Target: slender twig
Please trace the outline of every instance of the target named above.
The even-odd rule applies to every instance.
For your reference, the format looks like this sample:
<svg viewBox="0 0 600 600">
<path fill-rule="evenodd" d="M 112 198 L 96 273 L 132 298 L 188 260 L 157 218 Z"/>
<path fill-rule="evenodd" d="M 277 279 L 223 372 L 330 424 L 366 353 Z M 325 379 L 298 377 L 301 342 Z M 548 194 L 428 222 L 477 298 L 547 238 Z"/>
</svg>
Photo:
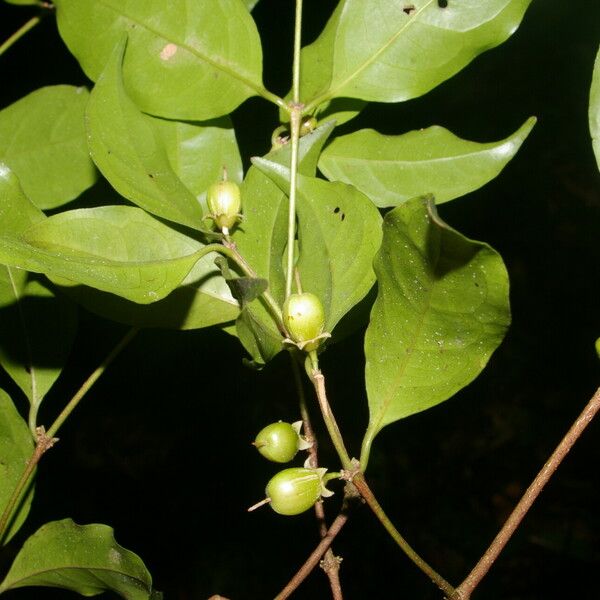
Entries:
<svg viewBox="0 0 600 600">
<path fill-rule="evenodd" d="M 311 554 L 303 565 L 280 593 L 275 598 L 275 600 L 286 600 L 297 588 L 317 565 L 335 538 L 339 533 L 348 519 L 348 515 L 343 507 L 342 510 L 333 522 L 331 526 L 319 544 Z"/>
<path fill-rule="evenodd" d="M 316 366 L 311 377 L 315 390 L 323 418 L 329 433 L 330 437 L 342 464 L 343 468 L 350 471 L 356 468 L 350 457 L 345 447 L 343 439 L 327 398 L 324 375 Z M 311 353 L 315 362 L 315 353 Z"/>
<path fill-rule="evenodd" d="M 28 32 L 41 22 L 44 14 L 33 17 L 23 25 L 14 33 L 0 45 L 0 56 L 6 52 L 9 48 Z"/>
<path fill-rule="evenodd" d="M 311 467 L 318 468 L 319 464 L 318 457 L 318 443 L 312 425 L 307 405 L 305 393 L 299 366 L 292 352 L 290 352 L 290 357 L 294 379 L 299 399 L 300 410 L 303 422 L 304 432 L 304 436 L 311 445 L 308 450 Z M 341 584 L 339 576 L 340 560 L 335 555 L 331 547 L 326 552 L 323 559 L 322 567 L 328 578 L 330 585 L 333 600 L 343 600 L 343 596 Z M 322 502 L 317 502 L 314 506 L 315 515 L 317 520 L 320 535 L 323 539 L 327 534 L 327 525 L 324 507 Z"/>
<path fill-rule="evenodd" d="M 353 477 L 352 482 L 381 523 L 401 549 L 413 563 L 435 583 L 439 589 L 443 591 L 446 597 L 452 598 L 455 593 L 455 588 L 438 573 L 417 553 L 397 530 L 385 513 L 367 483 L 362 473 L 358 473 Z"/>
<path fill-rule="evenodd" d="M 594 417 L 600 408 L 600 387 L 593 396 L 528 488 L 498 534 L 472 571 L 456 590 L 455 599 L 460 600 L 468 600 L 474 590 L 489 570 L 531 507 L 538 496 L 582 433 Z"/>
<path fill-rule="evenodd" d="M 293 100 L 289 106 L 290 114 L 291 151 L 290 172 L 290 189 L 289 187 L 287 254 L 285 298 L 292 294 L 292 287 L 294 267 L 296 223 L 296 206 L 298 163 L 299 136 L 302 114 L 302 106 L 300 102 L 300 71 L 301 67 L 300 60 L 302 17 L 302 0 L 296 0 L 296 5 L 294 35 L 293 78 L 292 90 Z"/>
<path fill-rule="evenodd" d="M 37 435 L 37 443 L 33 453 L 26 463 L 25 469 L 10 498 L 0 518 L 0 545 L 2 545 L 2 541 L 9 527 L 15 509 L 21 501 L 27 490 L 30 479 L 38 463 L 42 456 L 48 449 L 52 447 L 57 440 L 46 434 L 43 428 L 38 428 Z"/>
<path fill-rule="evenodd" d="M 76 408 L 80 401 L 113 361 L 135 336 L 139 330 L 136 328 L 132 328 L 127 333 L 103 361 L 84 382 L 79 389 L 67 404 L 48 430 L 47 435 L 51 438 L 55 436 L 59 429 L 75 408 Z"/>
</svg>

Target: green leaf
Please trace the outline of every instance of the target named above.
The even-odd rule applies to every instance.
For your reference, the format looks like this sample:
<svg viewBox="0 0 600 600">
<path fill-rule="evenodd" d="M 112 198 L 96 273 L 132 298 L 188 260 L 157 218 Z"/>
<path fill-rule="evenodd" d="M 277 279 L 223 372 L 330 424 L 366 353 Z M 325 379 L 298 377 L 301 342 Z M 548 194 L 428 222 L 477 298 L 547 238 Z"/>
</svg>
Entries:
<svg viewBox="0 0 600 600">
<path fill-rule="evenodd" d="M 308 104 L 309 110 L 337 97 L 356 98 L 369 101 L 392 102 L 402 101 L 422 95 L 462 69 L 480 53 L 505 41 L 517 28 L 531 0 L 496 0 L 460 2 L 451 2 L 447 8 L 440 8 L 436 0 L 418 0 L 408 3 L 385 0 L 342 0 L 319 38 L 304 57 L 318 60 L 304 77 L 301 85 L 303 101 Z M 408 4 L 415 7 L 412 11 L 407 10 Z"/>
<path fill-rule="evenodd" d="M 199 242 L 177 232 L 157 221 L 140 209 L 126 206 L 107 206 L 63 212 L 40 222 L 30 228 L 20 236 L 0 236 L 0 263 L 63 278 L 110 292 L 139 303 L 151 303 L 164 298 L 183 281 L 201 256 L 208 253 Z"/>
<path fill-rule="evenodd" d="M 125 93 L 121 76 L 121 63 L 126 41 L 124 37 L 113 53 L 91 94 L 87 112 L 87 122 L 90 150 L 93 158 L 103 174 L 121 195 L 148 211 L 172 221 L 198 229 L 202 227 L 202 210 L 194 195 L 185 187 L 170 165 L 161 136 L 155 131 L 151 118 L 142 114 Z"/>
<path fill-rule="evenodd" d="M 262 50 L 256 26 L 246 6 L 239 0 L 205 0 L 201 2 L 149 0 L 56 0 L 59 32 L 87 75 L 94 81 L 100 76 L 113 50 L 126 31 L 130 39 L 124 62 L 124 79 L 128 93 L 136 105 L 146 112 L 165 117 L 186 120 L 206 120 L 229 113 L 247 98 L 262 92 Z"/>
<path fill-rule="evenodd" d="M 239 313 L 239 305 L 232 296 L 228 286 L 214 265 L 215 255 L 211 253 L 199 259 L 184 280 L 164 299 L 150 304 L 140 304 L 87 286 L 75 285 L 65 279 L 51 277 L 55 283 L 63 286 L 62 291 L 88 310 L 108 319 L 140 328 L 162 328 L 186 330 L 203 328 L 235 320 Z"/>
<path fill-rule="evenodd" d="M 599 170 L 600 170 L 600 47 L 595 60 L 591 89 L 590 92 L 589 117 L 589 123 L 592 140 L 592 144 Z"/>
<path fill-rule="evenodd" d="M 84 113 L 89 94 L 85 88 L 65 85 L 58 85 L 39 89 L 0 111 L 0 160 L 7 164 L 17 175 L 26 194 L 39 207 L 45 209 L 55 208 L 77 197 L 96 182 L 97 174 L 88 152 L 84 122 Z"/>
<path fill-rule="evenodd" d="M 343 316 L 365 296 L 375 281 L 372 262 L 381 242 L 381 218 L 378 211 L 364 194 L 347 184 L 329 182 L 315 178 L 299 175 L 297 201 L 299 255 L 297 265 L 301 280 L 303 291 L 316 294 L 322 302 L 326 316 L 326 330 L 331 331 Z M 282 191 L 289 188 L 289 169 L 265 159 L 254 159 L 252 163 L 273 179 Z"/>
<path fill-rule="evenodd" d="M 259 0 L 243 0 L 244 2 L 244 4 L 248 10 L 248 11 L 252 11 L 254 7 L 255 7 Z"/>
<path fill-rule="evenodd" d="M 65 297 L 55 295 L 49 287 L 33 279 L 26 283 L 27 273 L 15 268 L 0 266 L 0 364 L 24 392 L 33 406 L 37 407 L 57 379 L 66 363 L 75 337 L 77 326 L 77 310 L 75 305 Z"/>
<path fill-rule="evenodd" d="M 0 586 L 0 593 L 18 588 L 34 586 L 56 587 L 74 591 L 85 596 L 92 596 L 107 591 L 111 591 L 128 600 L 148 600 L 152 592 L 152 579 L 141 559 L 135 554 L 116 543 L 112 528 L 98 524 L 79 526 L 69 519 L 49 523 L 43 526 L 27 540 L 15 559 L 5 579 Z"/>
<path fill-rule="evenodd" d="M 233 238 L 242 255 L 259 277 L 269 281 L 269 291 L 279 304 L 283 304 L 285 292 L 285 277 L 282 262 L 287 242 L 288 203 L 286 194 L 265 175 L 255 167 L 251 167 L 241 187 L 242 202 L 244 219 L 234 232 Z M 238 320 L 238 334 L 242 343 L 257 364 L 267 363 L 282 349 L 282 338 L 270 314 L 259 299 L 247 306 Z M 334 123 L 327 123 L 300 139 L 299 148 L 299 172 L 314 176 L 319 155 L 323 146 L 334 127 Z M 277 164 L 290 165 L 292 147 L 288 144 L 267 154 L 265 158 Z"/>
<path fill-rule="evenodd" d="M 375 436 L 384 426 L 443 402 L 469 383 L 479 374 L 503 338 L 510 321 L 507 272 L 500 256 L 486 244 L 467 239 L 440 220 L 431 199 L 416 198 L 388 212 L 385 218 L 383 242 L 374 264 L 378 282 L 378 297 L 373 307 L 365 341 L 366 367 L 365 375 L 370 415 L 369 424 L 363 443 L 361 465 L 366 465 L 371 444 Z"/>
<path fill-rule="evenodd" d="M 4 391 L 0 389 L 0 482 L 0 514 L 2 514 L 25 469 L 26 463 L 33 453 L 34 447 L 33 441 L 27 425 L 19 414 L 10 398 Z M 6 544 L 19 529 L 28 515 L 33 495 L 33 486 L 31 486 L 19 504 L 16 512 L 13 516 L 5 536 L 0 542 Z"/>
<path fill-rule="evenodd" d="M 2 223 L 1 235 L 6 235 L 8 234 L 17 235 L 21 233 L 32 225 L 41 221 L 46 218 L 43 212 L 32 203 L 25 195 L 18 179 L 14 172 L 4 163 L 0 162 L 0 198 L 2 199 L 0 203 L 0 223 Z"/>
<path fill-rule="evenodd" d="M 480 187 L 497 176 L 516 153 L 535 124 L 535 118 L 530 118 L 512 135 L 502 141 L 489 143 L 476 143 L 460 139 L 444 128 L 436 126 L 411 132 L 398 136 L 386 136 L 371 130 L 363 130 L 337 138 L 324 150 L 319 162 L 319 168 L 328 179 L 351 184 L 367 195 L 379 207 L 396 206 L 419 195 L 433 193 L 437 204 L 457 198 Z"/>
</svg>

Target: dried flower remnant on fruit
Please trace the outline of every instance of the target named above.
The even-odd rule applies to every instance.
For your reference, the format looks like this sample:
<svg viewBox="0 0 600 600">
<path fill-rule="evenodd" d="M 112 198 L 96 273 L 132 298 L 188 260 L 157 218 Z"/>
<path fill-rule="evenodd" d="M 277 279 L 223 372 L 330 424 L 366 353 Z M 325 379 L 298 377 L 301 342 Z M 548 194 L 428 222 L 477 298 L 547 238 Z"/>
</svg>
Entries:
<svg viewBox="0 0 600 600">
<path fill-rule="evenodd" d="M 321 302 L 315 294 L 306 292 L 298 294 L 291 294 L 284 303 L 283 310 L 283 318 L 284 324 L 290 336 L 283 342 L 296 345 L 299 349 L 309 352 L 316 350 L 324 339 L 330 337 L 329 333 L 324 332 L 325 318 L 324 310 Z"/>
<path fill-rule="evenodd" d="M 262 429 L 257 435 L 253 443 L 261 455 L 274 462 L 283 463 L 291 461 L 295 456 L 299 450 L 308 449 L 311 445 L 305 438 L 300 435 L 302 425 L 302 421 L 298 421 L 291 424 L 286 422 L 279 421 L 271 424 Z"/>
<path fill-rule="evenodd" d="M 239 186 L 234 182 L 227 180 L 227 172 L 224 168 L 222 180 L 211 185 L 207 193 L 207 203 L 210 213 L 204 218 L 212 219 L 217 228 L 221 230 L 224 235 L 228 235 L 230 229 L 243 217 L 240 213 L 241 207 L 241 196 Z"/>
</svg>

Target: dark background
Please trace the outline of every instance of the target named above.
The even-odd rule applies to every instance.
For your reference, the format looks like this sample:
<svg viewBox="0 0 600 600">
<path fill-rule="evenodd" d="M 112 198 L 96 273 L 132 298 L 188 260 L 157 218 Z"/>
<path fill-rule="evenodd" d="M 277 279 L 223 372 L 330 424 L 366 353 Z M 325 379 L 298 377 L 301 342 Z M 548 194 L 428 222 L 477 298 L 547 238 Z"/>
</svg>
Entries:
<svg viewBox="0 0 600 600">
<path fill-rule="evenodd" d="M 600 4 L 595 0 L 536 0 L 509 42 L 477 58 L 469 67 L 422 98 L 397 105 L 372 105 L 340 132 L 370 127 L 392 134 L 439 123 L 467 140 L 488 141 L 503 139 L 532 114 L 539 122 L 515 159 L 497 179 L 476 192 L 439 208 L 442 218 L 468 236 L 491 243 L 505 259 L 511 277 L 513 327 L 481 376 L 447 403 L 384 429 L 374 445 L 368 478 L 390 517 L 421 554 L 451 582 L 459 583 L 488 544 L 526 487 L 599 384 L 599 364 L 593 341 L 599 336 L 600 180 L 590 142 L 587 113 L 592 68 L 600 37 Z M 69 517 L 80 523 L 101 522 L 114 526 L 119 543 L 141 555 L 167 600 L 204 600 L 216 592 L 235 600 L 273 598 L 318 541 L 312 513 L 285 519 L 266 509 L 247 515 L 245 508 L 262 497 L 265 482 L 278 469 L 260 458 L 249 444 L 258 429 L 276 419 L 297 419 L 295 394 L 285 359 L 278 359 L 260 374 L 244 368 L 238 342 L 219 331 L 142 331 L 90 393 L 61 432 L 61 441 L 44 459 L 38 475 L 36 500 L 26 526 L 0 559 L 0 569 L 6 569 L 21 542 L 46 521 Z M 600 564 L 599 422 L 590 425 L 473 598 L 522 600 L 600 597 L 596 575 Z M 347 600 L 379 597 L 435 599 L 441 595 L 399 551 L 365 507 L 356 511 L 333 547 L 344 558 L 340 572 Z M 62 83 L 89 84 L 58 37 L 52 16 L 0 58 L 0 108 L 41 86 Z M 333 405 L 350 447 L 357 453 L 367 419 L 363 382 L 362 333 L 327 351 L 322 360 Z M 40 420 L 48 424 L 83 380 L 127 330 L 83 311 L 71 362 L 44 404 Z M 266 85 L 283 95 L 289 86 L 293 1 L 261 0 L 254 12 L 264 42 Z M 277 114 L 268 104 L 254 98 L 233 114 L 244 156 L 266 153 Z M 314 39 L 335 3 L 331 1 L 305 1 L 306 43 Z M 1 4 L 0 39 L 4 39 L 28 19 L 34 10 Z M 317 570 L 294 596 L 300 599 L 328 598 L 327 579 Z M 33 589 L 11 593 L 13 598 L 72 598 L 69 592 Z M 25 409 L 25 401 L 4 376 L 0 382 Z M 337 464 L 325 441 L 322 445 L 323 464 Z M 340 498 L 339 492 L 325 505 L 332 516 Z"/>
</svg>

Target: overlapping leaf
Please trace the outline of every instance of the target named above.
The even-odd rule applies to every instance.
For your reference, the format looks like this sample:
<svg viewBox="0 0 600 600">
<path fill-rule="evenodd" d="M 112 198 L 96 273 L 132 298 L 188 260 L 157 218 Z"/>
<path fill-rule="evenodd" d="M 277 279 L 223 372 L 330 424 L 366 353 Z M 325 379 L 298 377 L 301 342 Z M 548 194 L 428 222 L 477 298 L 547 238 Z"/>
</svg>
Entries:
<svg viewBox="0 0 600 600">
<path fill-rule="evenodd" d="M 373 307 L 365 341 L 366 367 L 365 373 L 370 415 L 369 424 L 363 444 L 361 463 L 365 467 L 373 438 L 384 426 L 442 402 L 473 380 L 484 367 L 492 353 L 502 340 L 510 320 L 507 273 L 500 256 L 486 244 L 469 240 L 449 227 L 438 218 L 432 200 L 416 198 L 390 211 L 385 217 L 383 243 L 374 263 L 378 284 L 378 297 Z"/>
<path fill-rule="evenodd" d="M 165 297 L 182 282 L 205 251 L 200 243 L 165 226 L 137 208 L 124 206 L 108 206 L 92 209 L 83 209 L 61 213 L 38 223 L 19 236 L 0 236 L 0 263 L 19 267 L 91 286 L 140 303 L 155 302 Z"/>
<path fill-rule="evenodd" d="M 283 268 L 283 257 L 287 242 L 287 229 L 288 207 L 286 194 L 264 174 L 255 167 L 250 167 L 241 189 L 243 204 L 244 219 L 234 233 L 233 237 L 240 251 L 258 276 L 269 281 L 269 291 L 281 305 L 284 299 L 285 279 Z M 281 334 L 277 329 L 270 314 L 259 299 L 247 306 L 238 320 L 238 333 L 243 344 L 256 363 L 265 363 L 272 359 L 281 349 Z M 299 171 L 307 175 L 314 175 L 319 154 L 333 127 L 333 123 L 327 123 L 301 138 L 299 146 Z M 289 144 L 267 154 L 265 158 L 277 164 L 289 166 L 291 153 Z"/>
<path fill-rule="evenodd" d="M 69 519 L 47 523 L 28 539 L 16 557 L 5 579 L 0 585 L 0 593 L 24 587 L 37 586 L 56 587 L 74 591 L 84 596 L 93 596 L 110 590 L 127 600 L 149 600 L 152 594 L 152 579 L 139 556 L 121 546 L 115 541 L 112 528 L 98 524 L 79 526 Z"/>
<path fill-rule="evenodd" d="M 89 134 L 89 145 L 94 160 L 104 175 L 120 194 L 153 214 L 195 228 L 202 227 L 202 211 L 196 198 L 183 184 L 170 165 L 163 141 L 148 116 L 143 115 L 128 97 L 124 89 L 121 74 L 121 64 L 127 39 L 122 38 L 109 60 L 103 73 L 92 92 L 87 112 L 87 123 Z"/>
<path fill-rule="evenodd" d="M 299 223 L 299 255 L 297 265 L 304 291 L 315 293 L 323 303 L 326 316 L 326 329 L 331 332 L 341 318 L 365 296 L 376 280 L 371 265 L 381 241 L 381 218 L 378 211 L 366 196 L 351 186 L 340 183 L 334 183 L 300 175 L 298 185 L 297 211 Z M 289 188 L 289 168 L 264 159 L 255 159 L 254 164 L 270 177 L 283 191 Z"/>
<path fill-rule="evenodd" d="M 592 84 L 590 92 L 589 117 L 589 122 L 592 139 L 592 143 L 599 170 L 600 168 L 600 47 L 596 57 L 593 73 Z"/>
<path fill-rule="evenodd" d="M 247 7 L 239 0 L 204 0 L 200 2 L 149 0 L 57 0 L 55 4 L 60 34 L 89 77 L 94 81 L 100 76 L 113 50 L 125 32 L 129 34 L 130 42 L 124 65 L 124 78 L 128 92 L 135 104 L 146 112 L 165 117 L 186 120 L 205 120 L 227 114 L 246 99 L 262 91 L 262 52 L 258 32 Z"/>
<path fill-rule="evenodd" d="M 11 399 L 4 391 L 0 389 L 0 482 L 0 514 L 2 514 L 8 503 L 10 498 L 22 475 L 27 461 L 32 455 L 34 448 L 33 441 L 27 425 L 17 411 Z M 29 511 L 33 495 L 33 485 L 18 504 L 15 512 L 11 520 L 6 534 L 0 541 L 0 545 L 7 543 L 18 530 L 25 520 Z"/>
<path fill-rule="evenodd" d="M 89 94 L 85 88 L 65 85 L 59 85 L 39 89 L 0 111 L 0 160 L 8 165 L 17 175 L 26 194 L 41 209 L 55 208 L 77 197 L 94 183 L 97 177 L 97 172 L 89 155 L 84 124 L 84 113 Z"/>
<path fill-rule="evenodd" d="M 371 130 L 363 130 L 337 138 L 325 149 L 319 161 L 319 168 L 329 180 L 346 182 L 353 185 L 367 195 L 379 207 L 396 206 L 411 198 L 431 192 L 438 204 L 457 198 L 480 187 L 497 176 L 516 153 L 534 125 L 535 119 L 531 118 L 516 132 L 500 142 L 476 143 L 460 139 L 444 128 L 436 126 L 396 136 L 386 136 Z"/>
<path fill-rule="evenodd" d="M 311 65 L 311 69 L 304 69 L 301 86 L 303 100 L 316 108 L 333 99 L 341 97 L 384 102 L 398 102 L 422 95 L 463 68 L 480 53 L 501 43 L 514 32 L 531 0 L 472 0 L 450 3 L 442 9 L 436 0 L 418 0 L 408 3 L 385 0 L 342 0 L 321 35 L 315 43 L 303 50 L 303 62 Z"/>
</svg>

